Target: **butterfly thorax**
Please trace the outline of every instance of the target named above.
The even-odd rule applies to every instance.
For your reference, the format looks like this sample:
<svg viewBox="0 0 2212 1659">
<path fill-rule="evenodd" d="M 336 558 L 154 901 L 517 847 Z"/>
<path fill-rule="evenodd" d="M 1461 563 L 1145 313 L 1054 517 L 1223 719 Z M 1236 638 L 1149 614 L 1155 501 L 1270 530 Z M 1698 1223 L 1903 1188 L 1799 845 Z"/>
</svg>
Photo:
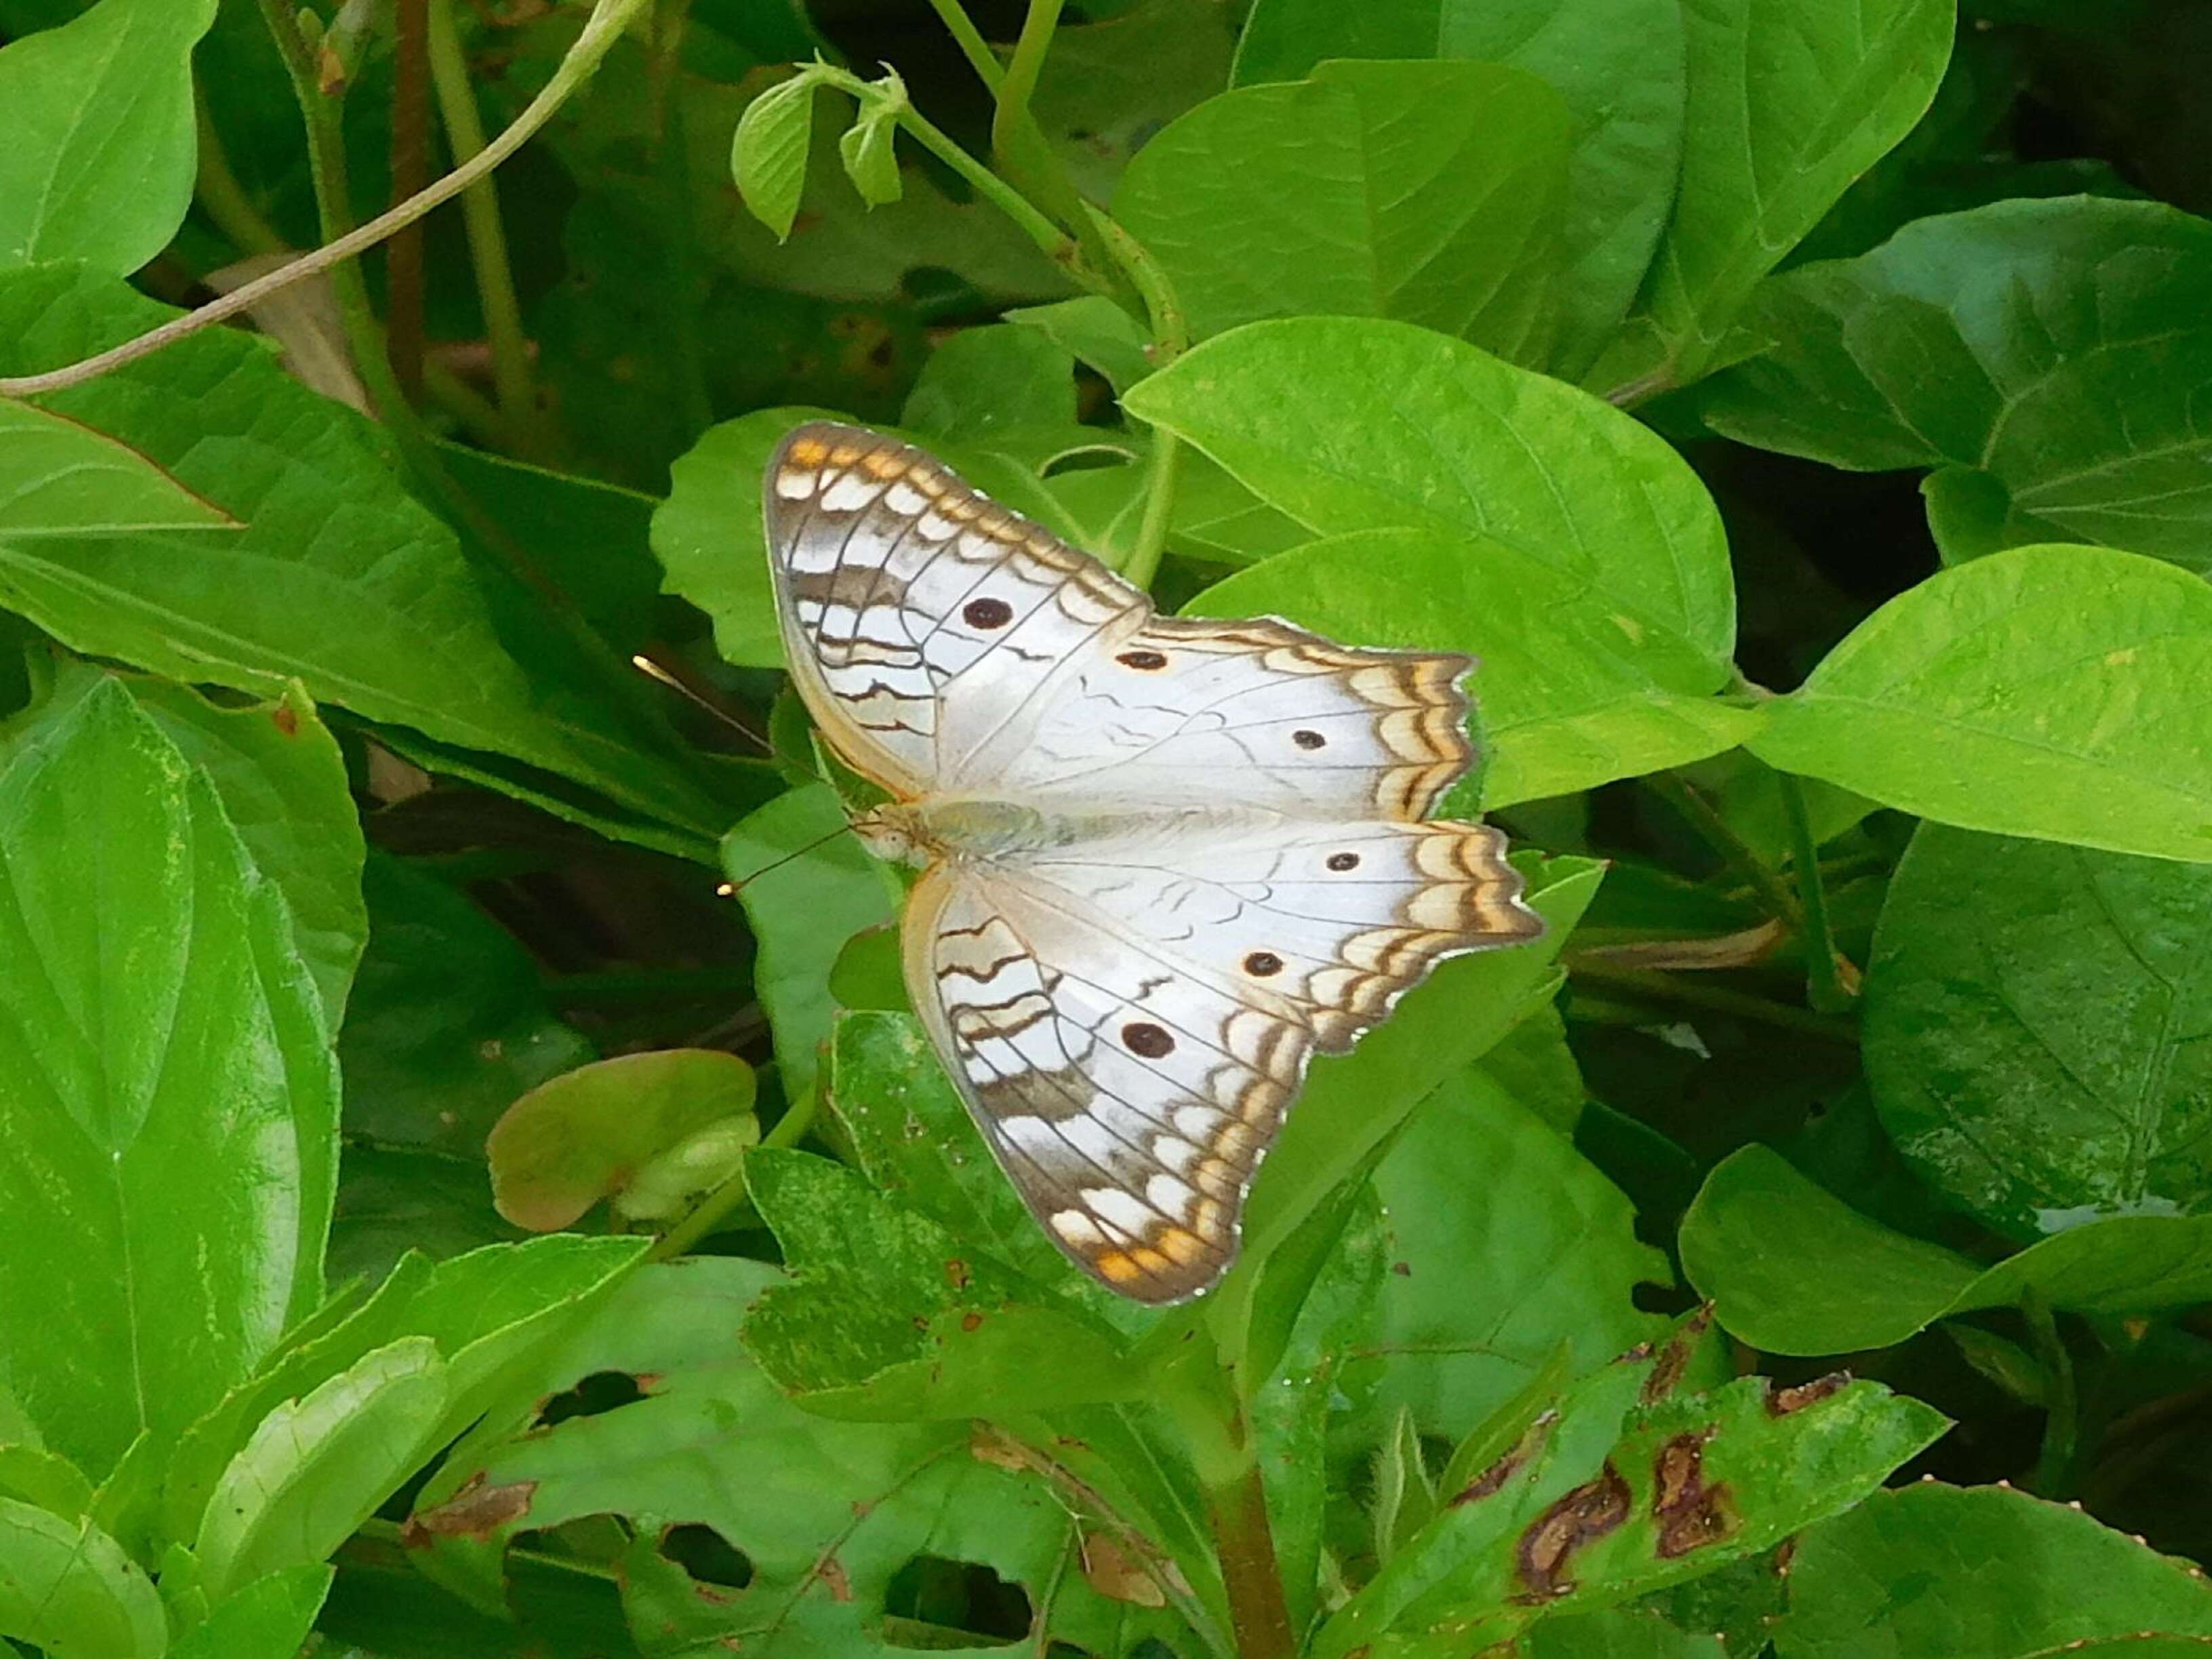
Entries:
<svg viewBox="0 0 2212 1659">
<path fill-rule="evenodd" d="M 944 860 L 986 860 L 1051 845 L 1056 839 L 1050 819 L 1037 811 L 1012 803 L 982 798 L 953 798 L 902 803 L 887 803 L 855 819 L 853 828 L 870 851 L 880 858 L 922 866 Z"/>
</svg>

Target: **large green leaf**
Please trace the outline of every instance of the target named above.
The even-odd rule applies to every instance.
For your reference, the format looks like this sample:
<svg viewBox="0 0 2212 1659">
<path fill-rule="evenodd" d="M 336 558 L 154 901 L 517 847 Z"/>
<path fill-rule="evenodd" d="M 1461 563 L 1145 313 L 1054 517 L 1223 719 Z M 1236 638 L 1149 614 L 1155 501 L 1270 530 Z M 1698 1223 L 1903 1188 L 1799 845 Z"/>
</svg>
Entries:
<svg viewBox="0 0 2212 1659">
<path fill-rule="evenodd" d="M 2212 1298 L 2212 1218 L 2121 1217 L 2092 1222 L 2063 1231 L 1986 1268 L 1947 1249 L 1898 1233 L 1848 1206 L 1764 1146 L 1739 1150 L 1712 1170 L 1683 1221 L 1679 1243 L 1685 1273 L 1731 1333 L 1761 1350 L 1795 1356 L 1844 1353 L 1892 1346 L 1947 1316 L 2016 1304 L 2030 1291 L 2051 1308 L 2088 1314 L 2148 1315 Z"/>
<path fill-rule="evenodd" d="M 1954 31 L 1953 0 L 1864 0 L 1847 7 L 1827 0 L 1685 0 L 1688 87 L 1680 182 L 1631 331 L 1591 373 L 1590 384 L 1647 392 L 1689 381 L 1742 349 L 1729 336 L 1759 279 L 1816 225 L 1849 185 L 1908 132 L 1929 106 L 1941 81 Z"/>
<path fill-rule="evenodd" d="M 1714 700 L 1729 681 L 1735 637 L 1735 589 L 1718 518 L 1703 487 L 1663 441 L 1595 398 L 1426 331 L 1382 321 L 1312 319 L 1253 325 L 1201 346 L 1127 395 L 1130 410 L 1189 439 L 1267 503 L 1328 539 L 1267 562 L 1206 593 L 1193 607 L 1213 616 L 1277 611 L 1347 641 L 1470 650 L 1493 665 L 1474 685 L 1498 741 L 1500 772 L 1484 787 L 1492 805 L 1568 791 L 1725 750 L 1756 727 L 1757 714 Z"/>
<path fill-rule="evenodd" d="M 1299 314 L 1392 317 L 1460 336 L 1533 367 L 1546 360 L 1556 327 L 1559 218 L 1572 125 L 1565 101 L 1534 76 L 1493 64 L 1334 62 L 1316 67 L 1306 81 L 1241 88 L 1202 103 L 1149 142 L 1127 169 L 1115 198 L 1115 215 L 1165 268 L 1195 334 L 1203 337 L 1252 320 Z"/>
<path fill-rule="evenodd" d="M 2212 1590 L 2200 1570 L 2102 1526 L 2079 1509 L 2041 1501 L 2010 1489 L 1920 1484 L 1875 1494 L 1856 1510 L 1808 1533 L 1790 1565 L 1789 1610 L 1774 1632 L 1779 1659 L 1854 1659 L 1875 1652 L 1893 1659 L 2034 1659 L 2078 1652 L 2112 1659 L 2136 1653 L 2178 1659 L 2183 1644 L 2161 1645 L 2159 1636 L 2212 1638 Z"/>
<path fill-rule="evenodd" d="M 1631 1354 L 1584 1378 L 1528 1425 L 1516 1444 L 1467 1487 L 1322 1629 L 1310 1649 L 1318 1659 L 1445 1659 L 1508 1640 L 1552 1613 L 1595 1613 L 1769 1549 L 1806 1525 L 1851 1506 L 1941 1433 L 1946 1423 L 1933 1409 L 1866 1382 L 1832 1384 L 1797 1399 L 1778 1394 L 1768 1378 L 1742 1377 L 1708 1395 L 1677 1391 L 1684 1369 L 1694 1362 L 1695 1329 L 1686 1329 L 1662 1348 Z"/>
<path fill-rule="evenodd" d="M 1040 129 L 1056 149 L 1071 180 L 1094 202 L 1108 202 L 1130 158 L 1168 124 L 1229 84 L 1236 19 L 1213 0 L 1139 0 L 1086 25 L 1073 27 L 1071 16 L 1056 31 L 1030 104 Z"/>
<path fill-rule="evenodd" d="M 78 18 L 0 47 L 0 107 L 9 111 L 8 143 L 0 148 L 0 269 L 44 262 L 80 260 L 122 276 L 145 264 L 174 236 L 191 198 L 196 155 L 191 53 L 216 13 L 216 0 L 103 0 Z"/>
<path fill-rule="evenodd" d="M 33 1505 L 0 1495 L 0 1636 L 31 1643 L 52 1659 L 161 1659 L 167 1648 L 167 1631 L 161 1599 L 151 1582 L 111 1537 L 87 1520 L 68 1520 Z"/>
<path fill-rule="evenodd" d="M 1387 1216 L 1387 1253 L 1391 1264 L 1363 1319 L 1358 1364 L 1347 1373 L 1346 1391 L 1388 1410 L 1403 1404 L 1423 1431 L 1457 1441 L 1570 1343 L 1577 1372 L 1589 1370 L 1656 1334 L 1662 1322 L 1636 1310 L 1631 1297 L 1638 1283 L 1671 1280 L 1664 1256 L 1635 1239 L 1630 1201 L 1553 1129 L 1480 1070 L 1467 1071 L 1431 1092 L 1373 1177 Z"/>
<path fill-rule="evenodd" d="M 1798 269 L 1765 285 L 1754 315 L 1776 349 L 1714 380 L 1703 408 L 1714 427 L 1741 441 L 1853 469 L 1928 468 L 1930 520 L 1947 557 L 1954 561 L 2022 543 L 2080 540 L 2123 547 L 2212 574 L 2212 447 L 2192 392 L 2212 374 L 2212 320 L 2193 300 L 2212 280 L 2212 224 L 2160 204 L 2072 198 L 2007 203 L 1916 222 L 1862 258 Z"/>
<path fill-rule="evenodd" d="M 176 678 L 276 695 L 295 678 L 314 696 L 476 757 L 478 774 L 497 777 L 499 760 L 535 770 L 613 804 L 609 826 L 696 851 L 724 827 L 728 812 L 670 729 L 639 716 L 604 683 L 599 660 L 583 653 L 515 578 L 471 568 L 454 532 L 404 492 L 362 418 L 294 382 L 260 344 L 228 331 L 206 331 L 149 359 L 46 400 L 46 406 L 127 444 L 246 526 L 240 531 L 0 538 L 0 599 L 77 650 L 121 659 Z M 63 267 L 0 276 L 0 368 L 9 373 L 49 368 L 143 331 L 172 313 L 107 279 Z"/>
<path fill-rule="evenodd" d="M 1577 377 L 1621 320 L 1644 276 L 1670 204 L 1680 159 L 1686 89 L 1683 23 L 1675 0 L 1559 0 L 1542 5 L 1499 5 L 1486 0 L 1425 0 L 1384 5 L 1346 5 L 1339 0 L 1261 0 L 1250 10 L 1238 47 L 1234 79 L 1240 85 L 1299 78 L 1328 58 L 1434 58 L 1487 60 L 1528 70 L 1561 93 L 1575 122 L 1561 222 L 1560 335 L 1547 367 Z"/>
<path fill-rule="evenodd" d="M 2193 1214 L 2212 1208 L 2212 1056 L 2202 1040 L 2212 1005 L 2212 866 L 2122 856 L 2043 842 L 1994 838 L 1928 824 L 1917 834 L 1890 884 L 1869 967 L 1863 1044 L 1875 1104 L 1893 1142 L 1929 1181 L 1998 1230 L 2030 1238 L 2103 1216 Z"/>
<path fill-rule="evenodd" d="M 169 1659 L 288 1659 L 307 1642 L 333 1577 L 333 1568 L 317 1562 L 302 1564 L 264 1576 L 235 1591 L 214 1607 L 204 1622 L 195 1626 L 168 1650 Z"/>
<path fill-rule="evenodd" d="M 498 1547 L 516 1529 L 555 1528 L 575 1517 L 612 1512 L 631 1516 L 647 1547 L 632 1559 L 631 1601 L 682 1618 L 681 1632 L 692 1642 L 732 1641 L 771 1659 L 868 1650 L 881 1638 L 892 1577 L 917 1555 L 981 1564 L 1026 1590 L 1042 1628 L 1087 1620 L 1096 1631 L 1115 1605 L 1091 1589 L 1076 1566 L 1079 1528 L 1043 1484 L 1009 1471 L 1010 1455 L 972 1437 L 966 1421 L 892 1425 L 831 1422 L 790 1405 L 733 1340 L 750 1301 L 780 1279 L 773 1268 L 743 1260 L 702 1258 L 646 1269 L 544 1364 L 530 1391 L 543 1399 L 589 1377 L 632 1377 L 644 1397 L 601 1413 L 495 1424 L 463 1444 L 427 1492 L 410 1529 L 434 1559 L 495 1578 Z M 676 1522 L 710 1528 L 750 1564 L 752 1578 L 741 1594 L 677 1578 L 681 1596 L 657 1596 L 670 1563 L 654 1564 L 652 1546 Z"/>
<path fill-rule="evenodd" d="M 1773 766 L 1828 781 L 1893 806 L 1962 827 L 2180 860 L 2212 860 L 2212 587 L 2167 563 L 2107 549 L 2053 545 L 2015 549 L 1941 573 L 1882 606 L 1821 662 L 1801 689 L 1774 705 L 1769 722 L 1748 745 Z"/>
<path fill-rule="evenodd" d="M 0 782 L 0 1298 L 13 1325 L 1 1347 L 6 1384 L 53 1446 L 100 1474 L 142 1431 L 173 1434 L 244 1376 L 295 1313 L 316 1297 L 334 1176 L 337 1079 L 316 993 L 297 961 L 282 896 L 255 871 L 214 789 L 118 687 L 103 683 L 13 756 Z"/>
</svg>

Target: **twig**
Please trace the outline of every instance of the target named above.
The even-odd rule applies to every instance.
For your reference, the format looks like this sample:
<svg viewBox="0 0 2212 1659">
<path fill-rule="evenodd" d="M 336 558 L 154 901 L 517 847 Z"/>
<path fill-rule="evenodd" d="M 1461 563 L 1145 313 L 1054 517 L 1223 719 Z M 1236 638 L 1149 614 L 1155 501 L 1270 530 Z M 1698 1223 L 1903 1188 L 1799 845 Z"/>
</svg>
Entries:
<svg viewBox="0 0 2212 1659">
<path fill-rule="evenodd" d="M 1852 1007 L 1857 969 L 1843 960 L 1836 946 L 1819 860 L 1819 854 L 1802 783 L 1794 775 L 1777 773 L 1793 842 L 1793 872 L 1804 910 L 1806 949 L 1808 966 L 1808 1000 L 1816 1011 L 1840 1014 Z"/>
<path fill-rule="evenodd" d="M 1806 919 L 1795 893 L 1777 872 L 1768 866 L 1698 791 L 1675 773 L 1662 771 L 1646 775 L 1642 781 L 1671 805 L 1687 824 L 1750 884 L 1769 912 L 1784 921 L 1793 932 L 1802 933 Z"/>
<path fill-rule="evenodd" d="M 395 0 L 393 16 L 395 52 L 392 98 L 391 165 L 394 204 L 420 193 L 430 180 L 429 119 L 430 73 L 428 0 Z M 423 373 L 425 287 L 423 227 L 417 222 L 396 230 L 385 251 L 386 353 L 399 388 L 410 405 L 420 401 Z"/>
<path fill-rule="evenodd" d="M 1589 981 L 1660 1001 L 1702 1008 L 1818 1036 L 1840 1043 L 1856 1045 L 1859 1036 L 1850 1021 L 1835 1016 L 1815 1012 L 1694 980 L 1638 969 L 1626 969 L 1575 957 L 1568 963 L 1571 980 Z"/>
</svg>

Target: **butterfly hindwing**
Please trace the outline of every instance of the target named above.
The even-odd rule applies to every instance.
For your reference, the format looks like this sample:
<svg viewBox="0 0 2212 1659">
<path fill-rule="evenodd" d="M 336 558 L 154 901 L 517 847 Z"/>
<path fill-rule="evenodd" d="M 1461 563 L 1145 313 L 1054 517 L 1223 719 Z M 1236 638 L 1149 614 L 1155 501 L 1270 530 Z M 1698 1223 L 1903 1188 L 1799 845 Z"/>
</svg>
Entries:
<svg viewBox="0 0 2212 1659">
<path fill-rule="evenodd" d="M 1462 824 L 1298 823 L 1249 813 L 1192 823 L 1165 817 L 1147 830 L 1038 852 L 979 876 L 933 872 L 915 891 L 909 983 L 988 1142 L 1041 1224 L 1073 1260 L 1113 1288 L 1146 1301 L 1172 1301 L 1206 1287 L 1233 1261 L 1241 1212 L 1255 1167 L 1301 1083 L 1311 1054 L 1343 1052 L 1446 955 L 1522 941 L 1540 930 L 1494 830 Z"/>
</svg>

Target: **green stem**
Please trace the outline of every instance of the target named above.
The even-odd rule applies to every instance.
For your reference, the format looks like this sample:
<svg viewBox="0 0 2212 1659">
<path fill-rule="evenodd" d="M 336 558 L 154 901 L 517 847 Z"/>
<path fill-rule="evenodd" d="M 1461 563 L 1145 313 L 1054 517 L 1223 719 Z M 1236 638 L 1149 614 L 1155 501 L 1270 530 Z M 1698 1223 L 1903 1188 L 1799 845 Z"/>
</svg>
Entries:
<svg viewBox="0 0 2212 1659">
<path fill-rule="evenodd" d="M 424 191 L 276 271 L 106 351 L 56 369 L 29 376 L 0 379 L 0 395 L 21 397 L 64 390 L 158 351 L 183 337 L 249 309 L 286 286 L 342 264 L 462 192 L 520 149 L 591 75 L 647 0 L 599 0 L 580 34 L 545 86 L 517 118 L 472 162 L 458 167 Z M 262 0 L 266 10 L 275 0 Z"/>
<path fill-rule="evenodd" d="M 1622 968 L 1584 959 L 1573 959 L 1568 963 L 1571 978 L 1632 993 L 1648 1000 L 1709 1010 L 1814 1036 L 1841 1043 L 1856 1044 L 1858 1033 L 1850 1020 L 1811 1012 L 1705 982 L 1701 980 L 1648 969 Z"/>
<path fill-rule="evenodd" d="M 1674 773 L 1663 771 L 1646 775 L 1642 781 L 1675 809 L 1676 812 L 1753 889 L 1768 911 L 1801 934 L 1806 927 L 1806 918 L 1795 893 L 1778 873 L 1766 865 L 1725 821 L 1700 793 Z"/>
<path fill-rule="evenodd" d="M 1007 152 L 1029 118 L 1029 106 L 1063 7 L 1063 0 L 1030 0 L 1024 24 L 1004 76 L 997 88 L 997 105 L 993 125 L 993 147 L 1002 155 Z"/>
<path fill-rule="evenodd" d="M 1805 943 L 1808 963 L 1808 1000 L 1814 1010 L 1830 1014 L 1846 1012 L 1856 1000 L 1844 981 L 1832 926 L 1814 833 L 1802 783 L 1794 775 L 1777 773 L 1793 845 L 1792 864 L 1805 920 Z"/>
<path fill-rule="evenodd" d="M 322 90 L 319 68 L 287 0 L 259 0 L 264 21 L 293 87 L 306 131 L 311 176 L 321 234 L 328 245 L 344 241 L 351 229 L 349 176 L 337 101 Z M 416 416 L 393 370 L 359 266 L 349 264 L 329 266 L 331 289 L 338 308 L 354 368 L 380 419 L 404 447 L 416 432 Z M 257 289 L 273 292 L 272 280 L 296 270 L 302 261 L 296 261 L 225 296 L 232 302 Z M 220 300 L 163 327 L 190 321 L 224 303 Z M 152 339 L 163 331 L 158 329 L 118 350 Z"/>
<path fill-rule="evenodd" d="M 979 78 L 995 97 L 1004 72 L 995 55 L 957 0 L 931 0 L 931 4 Z"/>
<path fill-rule="evenodd" d="M 2032 1288 L 2022 1294 L 2020 1305 L 2037 1353 L 2051 1381 L 2051 1391 L 2034 1480 L 2036 1495 L 2054 1501 L 2062 1501 L 2072 1489 L 2074 1464 L 2078 1435 L 2078 1402 L 2076 1380 L 2070 1354 L 2058 1332 L 2050 1304 Z"/>
<path fill-rule="evenodd" d="M 1156 428 L 1146 479 L 1147 497 L 1135 543 L 1119 574 L 1139 588 L 1149 588 L 1158 572 L 1170 520 L 1182 447 L 1175 434 Z"/>
<path fill-rule="evenodd" d="M 1174 1389 L 1166 1401 L 1185 1434 L 1212 1531 L 1238 1659 L 1290 1659 L 1297 1651 L 1268 1513 L 1261 1467 L 1244 1407 L 1230 1389 L 1209 1389 L 1203 1393 Z"/>
<path fill-rule="evenodd" d="M 461 206 L 491 362 L 493 385 L 505 428 L 526 459 L 544 458 L 540 408 L 501 215 L 496 180 L 487 173 L 462 192 Z M 428 52 L 430 73 L 453 160 L 464 167 L 485 151 L 486 140 L 450 0 L 428 0 Z"/>
<path fill-rule="evenodd" d="M 267 255 L 288 252 L 288 245 L 253 205 L 229 164 L 228 157 L 210 117 L 204 94 L 196 96 L 198 154 L 195 195 L 202 211 L 241 254 Z"/>
</svg>

